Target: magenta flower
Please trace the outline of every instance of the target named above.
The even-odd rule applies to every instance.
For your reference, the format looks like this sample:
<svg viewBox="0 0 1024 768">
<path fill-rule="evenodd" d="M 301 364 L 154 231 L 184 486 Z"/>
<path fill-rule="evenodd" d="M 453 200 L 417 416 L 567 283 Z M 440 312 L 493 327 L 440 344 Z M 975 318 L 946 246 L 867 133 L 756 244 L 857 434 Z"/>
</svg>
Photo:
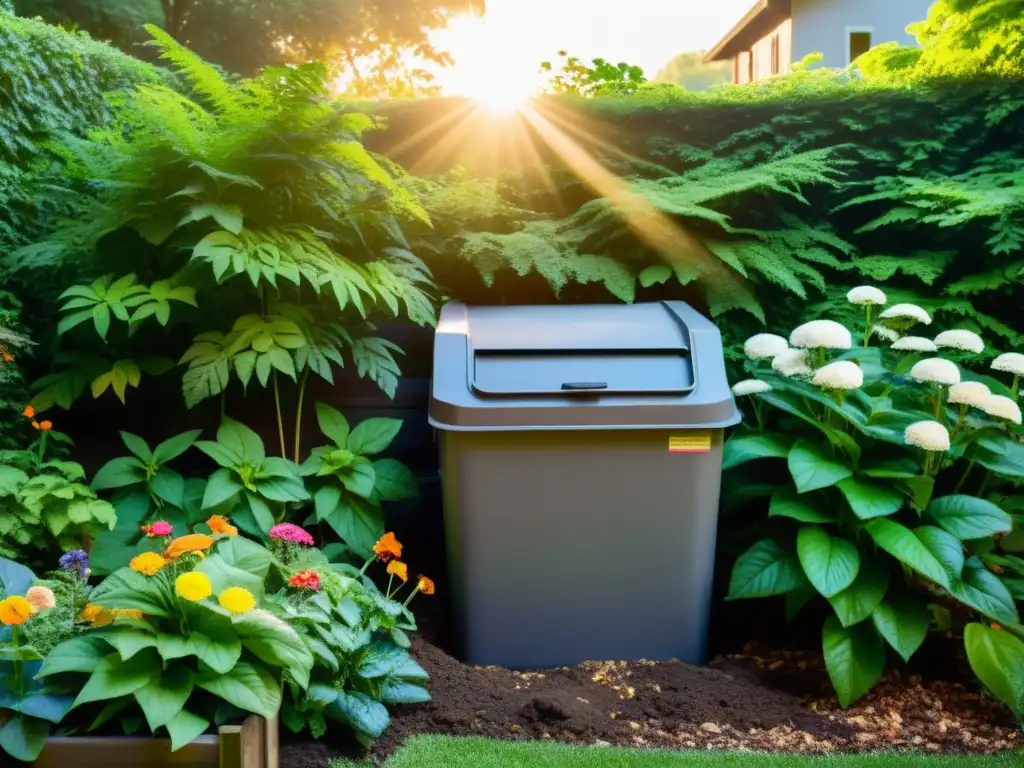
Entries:
<svg viewBox="0 0 1024 768">
<path fill-rule="evenodd" d="M 280 523 L 275 525 L 270 529 L 269 534 L 271 539 L 290 542 L 306 546 L 314 546 L 314 540 L 312 536 L 302 528 L 291 523 Z"/>
<path fill-rule="evenodd" d="M 170 536 L 173 531 L 173 527 L 167 521 L 159 520 L 150 525 L 144 525 L 141 529 L 148 537 L 165 536 Z"/>
</svg>

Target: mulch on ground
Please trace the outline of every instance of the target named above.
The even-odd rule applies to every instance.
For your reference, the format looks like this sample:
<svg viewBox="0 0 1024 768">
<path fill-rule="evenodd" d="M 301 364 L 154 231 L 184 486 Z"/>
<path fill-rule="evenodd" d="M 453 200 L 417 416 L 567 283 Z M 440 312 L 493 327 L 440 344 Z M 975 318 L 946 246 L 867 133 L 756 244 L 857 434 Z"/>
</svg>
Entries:
<svg viewBox="0 0 1024 768">
<path fill-rule="evenodd" d="M 506 739 L 549 739 L 578 744 L 823 753 L 888 749 L 941 753 L 987 753 L 1024 746 L 1024 741 L 1008 711 L 969 684 L 925 680 L 892 672 L 852 708 L 841 710 L 833 694 L 819 654 L 792 652 L 744 653 L 720 657 L 703 669 L 679 663 L 629 662 L 590 662 L 576 667 L 534 672 L 468 667 L 427 642 L 417 641 L 413 653 L 430 675 L 433 701 L 425 705 L 398 707 L 389 730 L 368 755 L 372 762 L 381 762 L 413 735 L 430 734 L 477 736 Z M 332 743 L 288 743 L 282 746 L 281 768 L 325 768 L 329 756 L 356 757 L 362 754 L 343 738 Z"/>
</svg>

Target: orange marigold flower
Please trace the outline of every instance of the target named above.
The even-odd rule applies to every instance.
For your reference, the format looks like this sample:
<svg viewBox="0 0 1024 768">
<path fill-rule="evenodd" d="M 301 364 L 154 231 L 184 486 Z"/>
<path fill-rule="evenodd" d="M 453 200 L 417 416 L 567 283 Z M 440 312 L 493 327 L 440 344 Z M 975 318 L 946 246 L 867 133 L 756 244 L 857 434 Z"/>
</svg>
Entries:
<svg viewBox="0 0 1024 768">
<path fill-rule="evenodd" d="M 95 627 L 99 627 L 106 626 L 112 623 L 115 617 L 113 612 L 106 609 L 101 606 L 89 603 L 85 606 L 78 619 L 89 622 Z"/>
<path fill-rule="evenodd" d="M 150 577 L 155 575 L 163 568 L 167 565 L 168 561 L 156 552 L 144 552 L 130 559 L 129 567 L 136 572 Z"/>
<path fill-rule="evenodd" d="M 397 560 L 393 560 L 387 564 L 387 574 L 400 578 L 402 582 L 406 582 L 408 579 L 408 566 L 402 562 Z"/>
<path fill-rule="evenodd" d="M 0 601 L 0 623 L 7 626 L 14 626 L 24 624 L 37 610 L 28 599 L 22 596 L 10 596 Z"/>
<path fill-rule="evenodd" d="M 1002 626 L 998 623 L 992 622 L 990 625 L 991 628 L 995 630 L 1002 630 Z"/>
<path fill-rule="evenodd" d="M 22 413 L 23 416 L 27 418 L 33 418 L 35 415 L 35 408 L 31 405 L 26 405 Z"/>
<path fill-rule="evenodd" d="M 201 552 L 212 547 L 215 541 L 212 537 L 204 534 L 188 534 L 172 541 L 165 551 L 166 558 L 175 559 L 184 554 L 194 552 Z"/>
<path fill-rule="evenodd" d="M 421 575 L 418 580 L 417 587 L 418 591 L 426 595 L 435 595 L 435 584 L 431 579 Z"/>
<path fill-rule="evenodd" d="M 40 424 L 38 421 L 32 420 L 31 424 L 34 429 L 39 430 L 40 428 Z"/>
<path fill-rule="evenodd" d="M 52 422 L 48 420 L 45 420 L 39 423 L 39 429 L 44 432 L 49 432 L 52 428 Z"/>
<path fill-rule="evenodd" d="M 7 352 L 3 352 L 2 355 L 4 362 L 12 362 L 14 359 L 13 355 Z"/>
<path fill-rule="evenodd" d="M 296 588 L 307 588 L 318 592 L 321 588 L 321 584 L 319 575 L 316 571 L 309 569 L 302 569 L 293 574 L 289 580 L 289 585 Z"/>
<path fill-rule="evenodd" d="M 226 517 L 219 515 L 213 515 L 207 520 L 207 525 L 214 534 L 219 534 L 231 536 L 238 536 L 238 530 L 234 525 L 230 524 Z"/>
<path fill-rule="evenodd" d="M 392 558 L 401 558 L 403 547 L 392 532 L 387 532 L 379 539 L 373 547 L 374 552 L 380 560 L 387 561 Z"/>
</svg>

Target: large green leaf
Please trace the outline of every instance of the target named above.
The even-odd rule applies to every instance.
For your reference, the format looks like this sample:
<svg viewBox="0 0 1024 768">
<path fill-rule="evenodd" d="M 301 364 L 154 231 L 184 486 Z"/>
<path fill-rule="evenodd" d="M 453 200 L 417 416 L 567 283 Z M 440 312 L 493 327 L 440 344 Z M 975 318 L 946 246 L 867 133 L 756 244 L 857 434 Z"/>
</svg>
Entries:
<svg viewBox="0 0 1024 768">
<path fill-rule="evenodd" d="M 224 562 L 261 579 L 265 579 L 274 560 L 273 555 L 264 547 L 258 543 L 242 537 L 231 537 L 222 540 L 217 544 L 216 553 Z"/>
<path fill-rule="evenodd" d="M 24 596 L 35 580 L 35 574 L 28 568 L 12 560 L 0 558 L 0 586 L 5 596 Z"/>
<path fill-rule="evenodd" d="M 94 589 L 90 596 L 91 601 L 106 608 L 137 609 L 150 616 L 159 617 L 167 617 L 174 614 L 173 604 L 174 600 L 166 572 L 162 571 L 151 577 L 136 572 L 128 568 L 122 568 L 109 576 Z"/>
<path fill-rule="evenodd" d="M 915 529 L 914 533 L 917 537 L 935 557 L 949 575 L 951 581 L 959 579 L 962 573 L 965 561 L 963 543 L 955 536 L 935 526 L 922 526 Z"/>
<path fill-rule="evenodd" d="M 1020 718 L 1024 717 L 1024 642 L 1007 632 L 991 628 L 979 623 L 971 623 L 966 626 L 964 634 L 966 652 L 973 671 L 985 686 Z"/>
<path fill-rule="evenodd" d="M 136 690 L 134 696 L 145 716 L 150 729 L 154 731 L 159 727 L 166 725 L 183 709 L 193 689 L 192 673 L 185 665 L 173 664 L 146 685 Z"/>
<path fill-rule="evenodd" d="M 797 549 L 799 560 L 808 579 L 823 596 L 831 598 L 851 585 L 856 578 L 860 567 L 860 556 L 854 544 L 841 538 L 831 536 L 823 526 L 815 525 L 805 525 L 800 528 L 797 539 Z"/>
<path fill-rule="evenodd" d="M 170 461 L 178 457 L 191 447 L 199 436 L 203 430 L 196 430 L 187 431 L 171 437 L 156 446 L 153 452 L 153 458 L 156 463 L 162 464 Z"/>
<path fill-rule="evenodd" d="M 108 700 L 131 694 L 146 685 L 160 674 L 161 668 L 160 658 L 154 649 L 146 649 L 126 661 L 122 660 L 118 654 L 110 654 L 101 659 L 75 700 L 74 707 L 90 702 Z"/>
<path fill-rule="evenodd" d="M 926 516 L 946 531 L 962 540 L 980 539 L 1000 533 L 1008 533 L 1012 528 L 1012 521 L 1009 515 L 993 503 L 983 499 L 966 495 L 949 495 L 932 500 L 926 510 Z"/>
<path fill-rule="evenodd" d="M 774 539 L 766 538 L 756 543 L 738 558 L 732 570 L 727 600 L 763 597 L 784 594 L 803 585 L 806 581 L 799 562 L 794 555 L 784 550 Z"/>
<path fill-rule="evenodd" d="M 898 511 L 904 502 L 904 497 L 898 490 L 873 482 L 852 477 L 848 477 L 838 482 L 837 486 L 843 494 L 854 513 L 859 519 L 866 520 L 891 515 Z"/>
<path fill-rule="evenodd" d="M 756 434 L 736 435 L 726 441 L 723 451 L 723 469 L 729 469 L 753 460 L 764 458 L 785 458 L 789 453 L 789 444 L 780 436 L 770 433 L 758 433 Z"/>
<path fill-rule="evenodd" d="M 805 523 L 826 523 L 835 522 L 837 518 L 833 510 L 825 508 L 825 500 L 817 495 L 798 495 L 793 488 L 782 488 L 772 496 L 769 507 L 769 517 L 787 517 Z"/>
<path fill-rule="evenodd" d="M 375 484 L 373 489 L 377 497 L 382 501 L 399 501 L 414 498 L 418 495 L 418 485 L 415 475 L 405 464 L 393 459 L 384 459 L 373 462 L 373 466 L 375 473 Z"/>
<path fill-rule="evenodd" d="M 262 598 L 264 591 L 264 579 L 260 576 L 246 571 L 229 564 L 225 560 L 218 552 L 208 556 L 197 565 L 195 570 L 208 576 L 213 586 L 214 593 L 218 594 L 231 587 L 241 587 L 252 593 L 258 601 Z"/>
<path fill-rule="evenodd" d="M 157 647 L 156 636 L 151 632 L 140 629 L 125 627 L 118 627 L 104 635 L 104 639 L 116 649 L 123 660 L 128 660 L 145 648 Z"/>
<path fill-rule="evenodd" d="M 387 418 L 370 418 L 357 425 L 351 432 L 345 447 L 354 453 L 360 455 L 370 455 L 382 452 L 390 445 L 402 427 L 402 420 Z"/>
<path fill-rule="evenodd" d="M 145 466 L 141 460 L 133 456 L 126 456 L 113 459 L 105 464 L 98 470 L 89 486 L 95 491 L 109 490 L 139 483 L 144 483 L 147 479 L 147 474 Z"/>
<path fill-rule="evenodd" d="M 41 678 L 49 675 L 70 672 L 92 673 L 97 667 L 100 661 L 111 652 L 111 646 L 103 637 L 84 635 L 79 635 L 65 641 L 54 648 L 46 657 L 37 676 Z"/>
<path fill-rule="evenodd" d="M 878 518 L 866 524 L 865 529 L 878 546 L 917 572 L 941 585 L 948 587 L 950 582 L 949 576 L 944 568 L 921 540 L 916 537 L 912 531 L 890 519 Z"/>
<path fill-rule="evenodd" d="M 37 758 L 42 751 L 49 733 L 49 725 L 46 721 L 32 717 L 27 717 L 20 714 L 9 719 L 0 726 L 0 753 L 8 753 L 13 759 L 31 763 Z"/>
<path fill-rule="evenodd" d="M 1007 588 L 997 576 L 989 571 L 978 557 L 974 556 L 966 561 L 961 579 L 951 583 L 950 592 L 960 601 L 999 622 L 1006 624 L 1018 624 L 1020 619 L 1015 601 Z"/>
<path fill-rule="evenodd" d="M 353 496 L 349 496 L 339 500 L 338 504 L 324 520 L 330 525 L 346 545 L 363 557 L 371 557 L 373 544 L 384 534 L 384 520 L 383 513 L 379 506 Z"/>
<path fill-rule="evenodd" d="M 382 703 L 390 705 L 403 704 L 417 704 L 427 702 L 432 698 L 425 687 L 403 680 L 392 678 L 388 678 L 381 682 L 380 693 L 380 699 Z"/>
<path fill-rule="evenodd" d="M 260 461 L 266 457 L 264 446 L 262 441 L 257 433 L 242 423 L 226 417 L 217 431 L 217 442 L 230 451 L 245 460 L 253 462 Z"/>
<path fill-rule="evenodd" d="M 890 596 L 876 607 L 871 617 L 877 631 L 886 641 L 904 660 L 908 661 L 925 640 L 928 632 L 930 616 L 925 600 L 910 593 L 903 592 Z"/>
<path fill-rule="evenodd" d="M 28 694 L 16 703 L 11 703 L 10 708 L 25 715 L 46 720 L 52 723 L 57 724 L 61 722 L 73 705 L 74 696 L 56 695 L 44 692 Z"/>
<path fill-rule="evenodd" d="M 234 667 L 241 655 L 242 647 L 240 640 L 232 633 L 226 636 L 208 635 L 204 632 L 190 632 L 189 638 L 197 657 L 211 668 L 214 672 L 225 674 Z"/>
<path fill-rule="evenodd" d="M 390 716 L 383 704 L 361 693 L 355 692 L 350 693 L 340 692 L 332 705 L 328 706 L 327 713 L 347 724 L 359 733 L 364 734 L 374 741 L 382 735 L 390 723 Z"/>
<path fill-rule="evenodd" d="M 360 676 L 368 679 L 384 677 L 392 674 L 403 666 L 408 656 L 407 652 L 393 643 L 379 641 L 365 649 L 358 663 L 357 671 Z"/>
<path fill-rule="evenodd" d="M 239 661 L 229 672 L 221 674 L 216 672 L 200 673 L 195 679 L 195 685 L 239 708 L 269 718 L 276 715 L 281 703 L 281 689 L 278 683 L 270 673 L 261 666 Z"/>
<path fill-rule="evenodd" d="M 828 600 L 844 627 L 850 627 L 870 617 L 884 597 L 889 584 L 889 572 L 879 558 L 868 557 L 862 563 L 856 579 L 851 585 Z"/>
<path fill-rule="evenodd" d="M 346 448 L 350 433 L 350 427 L 346 418 L 336 408 L 317 402 L 316 408 L 317 421 L 322 433 L 331 440 L 339 447 Z"/>
<path fill-rule="evenodd" d="M 795 444 L 788 454 L 788 466 L 799 493 L 803 493 L 831 486 L 852 475 L 852 470 L 844 463 L 832 457 L 829 450 L 809 440 L 801 440 Z"/>
<path fill-rule="evenodd" d="M 822 636 L 823 650 L 826 667 L 841 706 L 845 708 L 866 694 L 882 674 L 885 664 L 885 650 L 881 639 L 871 624 L 864 622 L 848 628 L 842 626 L 837 617 L 829 617 L 824 624 Z"/>
<path fill-rule="evenodd" d="M 182 709 L 166 724 L 167 729 L 171 739 L 172 752 L 176 751 L 201 736 L 209 728 L 210 724 L 206 719 Z"/>
<path fill-rule="evenodd" d="M 245 649 L 267 664 L 283 668 L 289 672 L 293 680 L 303 688 L 308 688 L 310 674 L 314 661 L 311 653 L 297 632 L 285 622 L 263 617 L 255 617 L 251 615 L 244 615 L 235 620 L 234 626 Z"/>
</svg>

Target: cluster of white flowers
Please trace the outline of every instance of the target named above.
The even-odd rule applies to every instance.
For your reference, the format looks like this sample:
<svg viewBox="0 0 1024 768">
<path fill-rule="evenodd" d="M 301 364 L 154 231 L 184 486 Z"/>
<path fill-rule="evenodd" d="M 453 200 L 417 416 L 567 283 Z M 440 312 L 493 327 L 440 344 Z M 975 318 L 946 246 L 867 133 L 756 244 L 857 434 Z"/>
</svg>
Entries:
<svg viewBox="0 0 1024 768">
<path fill-rule="evenodd" d="M 789 342 L 794 347 L 808 349 L 824 348 L 829 349 L 848 349 L 852 347 L 852 336 L 849 330 L 839 323 L 831 320 L 815 320 L 803 324 L 795 329 L 791 334 Z"/>
<path fill-rule="evenodd" d="M 989 389 L 983 382 L 971 382 L 961 382 L 951 386 L 948 395 L 948 402 L 953 405 L 964 405 L 982 409 L 982 403 L 992 395 Z"/>
<path fill-rule="evenodd" d="M 902 337 L 898 332 L 883 325 L 876 325 L 872 327 L 871 333 L 880 339 L 891 343 L 899 341 Z"/>
<path fill-rule="evenodd" d="M 912 424 L 907 427 L 904 434 L 904 442 L 908 445 L 918 447 L 931 452 L 941 452 L 948 451 L 950 447 L 950 435 L 945 426 L 936 421 L 921 421 Z"/>
<path fill-rule="evenodd" d="M 993 370 L 1012 373 L 1016 376 L 1024 376 L 1024 354 L 1016 353 L 1005 353 L 1000 355 L 992 362 L 991 367 Z"/>
<path fill-rule="evenodd" d="M 877 288 L 872 286 L 860 286 L 849 291 L 847 295 L 847 299 L 851 304 L 879 306 L 887 303 L 887 298 L 884 292 Z"/>
<path fill-rule="evenodd" d="M 863 386 L 864 377 L 863 372 L 857 364 L 851 361 L 842 360 L 828 364 L 815 371 L 812 381 L 814 385 L 825 389 L 849 391 Z"/>
<path fill-rule="evenodd" d="M 803 376 L 810 375 L 812 371 L 808 363 L 808 354 L 806 350 L 796 349 L 788 349 L 775 357 L 772 362 L 772 368 L 775 372 L 788 377 Z"/>
<path fill-rule="evenodd" d="M 754 360 L 772 359 L 789 349 L 788 341 L 780 336 L 768 333 L 761 333 L 748 338 L 744 345 L 744 353 L 749 359 Z"/>
<path fill-rule="evenodd" d="M 891 345 L 892 350 L 914 352 L 935 352 L 938 348 L 936 344 L 931 340 L 923 337 L 915 336 L 907 336 L 899 339 Z"/>
<path fill-rule="evenodd" d="M 1011 398 L 999 395 L 991 395 L 981 402 L 980 408 L 988 415 L 1008 421 L 1012 422 L 1018 425 L 1022 424 L 1022 413 L 1018 404 Z"/>
<path fill-rule="evenodd" d="M 732 387 L 733 394 L 738 397 L 743 396 L 750 396 L 770 391 L 774 388 L 766 382 L 756 379 L 748 379 L 739 382 Z"/>
<path fill-rule="evenodd" d="M 928 358 L 917 363 L 910 369 L 910 377 L 916 381 L 950 386 L 960 382 L 960 372 L 956 365 L 950 361 L 940 358 Z"/>
<path fill-rule="evenodd" d="M 906 303 L 894 305 L 880 314 L 880 319 L 918 322 L 927 325 L 931 325 L 932 319 L 928 312 L 917 305 Z"/>
<path fill-rule="evenodd" d="M 970 352 L 977 354 L 983 352 L 985 347 L 984 342 L 978 334 L 968 330 L 952 330 L 942 332 L 935 337 L 934 343 L 939 348 L 950 348 Z"/>
</svg>

